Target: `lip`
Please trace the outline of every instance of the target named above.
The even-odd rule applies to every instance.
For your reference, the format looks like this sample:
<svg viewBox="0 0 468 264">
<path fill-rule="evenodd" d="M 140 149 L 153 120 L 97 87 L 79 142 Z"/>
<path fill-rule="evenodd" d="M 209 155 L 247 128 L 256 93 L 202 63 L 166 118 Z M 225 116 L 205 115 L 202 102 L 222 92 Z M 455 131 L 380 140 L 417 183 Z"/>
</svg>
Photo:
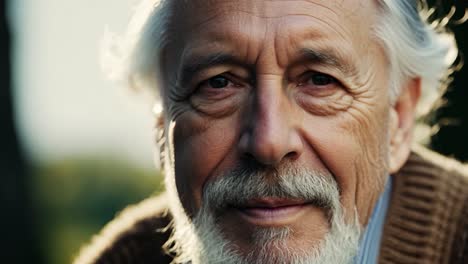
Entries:
<svg viewBox="0 0 468 264">
<path fill-rule="evenodd" d="M 249 201 L 244 205 L 235 208 L 242 219 L 253 225 L 266 226 L 284 226 L 295 222 L 306 210 L 309 205 L 306 201 L 301 200 L 297 200 L 274 198 L 263 198 L 261 199 L 254 199 Z"/>
</svg>

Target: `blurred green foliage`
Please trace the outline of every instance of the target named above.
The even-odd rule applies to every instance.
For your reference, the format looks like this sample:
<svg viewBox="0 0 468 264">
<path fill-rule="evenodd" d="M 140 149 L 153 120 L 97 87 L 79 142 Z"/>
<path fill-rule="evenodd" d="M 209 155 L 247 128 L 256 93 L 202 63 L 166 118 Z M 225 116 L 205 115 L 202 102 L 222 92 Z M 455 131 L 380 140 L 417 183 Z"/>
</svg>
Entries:
<svg viewBox="0 0 468 264">
<path fill-rule="evenodd" d="M 41 164 L 34 169 L 34 181 L 33 185 L 36 204 L 36 213 L 42 242 L 41 247 L 47 258 L 47 263 L 54 264 L 70 263 L 81 247 L 120 211 L 130 204 L 136 203 L 149 196 L 155 195 L 163 190 L 163 182 L 161 174 L 156 170 L 142 169 L 125 162 L 119 160 L 96 158 L 75 158 L 46 164 Z"/>
</svg>

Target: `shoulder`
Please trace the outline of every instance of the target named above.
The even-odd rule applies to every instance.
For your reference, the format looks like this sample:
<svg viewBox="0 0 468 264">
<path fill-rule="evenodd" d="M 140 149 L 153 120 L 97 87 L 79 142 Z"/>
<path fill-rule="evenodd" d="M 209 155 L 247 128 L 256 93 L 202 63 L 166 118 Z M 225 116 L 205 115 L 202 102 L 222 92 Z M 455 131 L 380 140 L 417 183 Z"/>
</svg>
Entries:
<svg viewBox="0 0 468 264">
<path fill-rule="evenodd" d="M 75 259 L 74 264 L 129 263 L 171 263 L 171 257 L 163 253 L 162 246 L 167 240 L 170 234 L 169 226 L 171 221 L 167 208 L 167 199 L 164 194 L 157 197 L 149 198 L 136 205 L 131 206 L 122 211 L 115 219 L 105 226 L 99 234 L 93 237 L 91 243 L 83 248 Z"/>
<path fill-rule="evenodd" d="M 452 239 L 446 239 L 444 247 L 447 249 L 445 259 L 450 259 L 449 263 L 468 263 L 468 166 L 448 157 L 444 157 L 436 153 L 420 147 L 416 147 L 412 161 L 417 161 L 425 164 L 434 171 L 433 176 L 437 179 L 436 183 L 433 202 L 436 206 L 435 208 L 440 216 L 436 222 L 437 226 L 437 230 L 445 230 L 445 234 L 439 234 L 439 238 L 447 237 Z"/>
<path fill-rule="evenodd" d="M 423 166 L 424 167 L 443 174 L 441 175 L 436 175 L 441 177 L 440 180 L 451 180 L 445 178 L 445 176 L 452 175 L 458 179 L 468 184 L 468 164 L 463 164 L 458 161 L 454 159 L 449 157 L 443 156 L 437 153 L 419 145 L 412 146 L 412 151 L 407 163 L 402 169 L 403 170 L 407 169 L 412 170 L 419 167 L 421 170 Z"/>
<path fill-rule="evenodd" d="M 404 182 L 406 187 L 413 187 L 413 190 L 418 190 L 426 195 L 426 191 L 439 195 L 431 198 L 438 198 L 451 201 L 454 198 L 458 198 L 468 197 L 468 166 L 467 166 L 452 158 L 443 156 L 437 153 L 420 146 L 413 146 L 413 149 L 406 163 L 401 170 L 397 173 L 395 177 L 397 181 Z"/>
<path fill-rule="evenodd" d="M 394 185 L 391 206 L 389 211 L 385 230 L 386 238 L 383 244 L 383 259 L 389 259 L 408 258 L 408 261 L 415 261 L 419 263 L 468 263 L 468 167 L 455 160 L 441 155 L 420 146 L 414 146 L 411 155 L 401 170 L 394 175 Z"/>
</svg>

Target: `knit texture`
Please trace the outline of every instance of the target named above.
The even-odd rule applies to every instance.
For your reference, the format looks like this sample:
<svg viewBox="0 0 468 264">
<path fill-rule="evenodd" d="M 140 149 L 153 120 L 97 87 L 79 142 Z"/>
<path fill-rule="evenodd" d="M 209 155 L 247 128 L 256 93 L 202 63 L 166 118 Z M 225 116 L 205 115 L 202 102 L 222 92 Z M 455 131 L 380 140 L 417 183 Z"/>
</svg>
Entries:
<svg viewBox="0 0 468 264">
<path fill-rule="evenodd" d="M 91 243 L 80 252 L 74 263 L 79 264 L 142 264 L 170 263 L 173 259 L 162 251 L 162 245 L 168 240 L 170 233 L 170 219 L 167 212 L 165 195 L 147 199 L 137 205 L 131 206 L 120 213 L 118 217 L 105 226 L 98 236 L 93 237 Z"/>
<path fill-rule="evenodd" d="M 422 264 L 427 263 L 444 263 L 457 264 L 468 263 L 467 233 L 468 229 L 468 185 L 467 170 L 458 162 L 441 156 L 420 147 L 416 147 L 405 166 L 394 177 L 394 189 L 384 231 L 384 238 L 381 246 L 380 257 L 380 263 L 403 263 L 407 264 L 414 263 Z"/>
<path fill-rule="evenodd" d="M 468 168 L 453 160 L 446 158 L 420 147 L 416 146 L 405 165 L 397 174 L 393 175 L 394 181 L 391 203 L 387 216 L 380 252 L 380 263 L 385 264 L 440 264 L 464 264 L 468 262 Z M 74 264 L 101 264 L 142 263 L 149 264 L 154 263 L 169 264 L 172 258 L 163 253 L 162 247 L 170 234 L 170 218 L 166 208 L 167 199 L 163 196 L 148 199 L 137 205 L 124 210 L 118 217 L 106 226 L 100 234 L 94 237 L 91 243 L 80 252 L 75 260 Z"/>
</svg>

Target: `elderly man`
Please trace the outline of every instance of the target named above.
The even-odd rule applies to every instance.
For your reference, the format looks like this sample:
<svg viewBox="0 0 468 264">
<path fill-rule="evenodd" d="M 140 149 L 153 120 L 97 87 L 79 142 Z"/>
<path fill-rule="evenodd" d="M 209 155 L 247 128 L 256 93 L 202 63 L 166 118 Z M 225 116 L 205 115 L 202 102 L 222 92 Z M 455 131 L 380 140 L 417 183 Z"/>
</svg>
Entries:
<svg viewBox="0 0 468 264">
<path fill-rule="evenodd" d="M 126 211 L 105 229 L 76 259 L 76 263 L 251 263 L 468 263 L 467 229 L 468 225 L 468 179 L 461 165 L 412 144 L 412 132 L 419 101 L 429 104 L 457 54 L 453 37 L 425 20 L 423 5 L 415 0 L 322 0 L 300 1 L 274 0 L 166 0 L 159 3 L 150 0 L 137 14 L 136 35 L 130 35 L 127 75 L 137 84 L 157 88 L 162 106 L 160 124 L 167 193 L 161 197 L 150 199 Z"/>
</svg>

